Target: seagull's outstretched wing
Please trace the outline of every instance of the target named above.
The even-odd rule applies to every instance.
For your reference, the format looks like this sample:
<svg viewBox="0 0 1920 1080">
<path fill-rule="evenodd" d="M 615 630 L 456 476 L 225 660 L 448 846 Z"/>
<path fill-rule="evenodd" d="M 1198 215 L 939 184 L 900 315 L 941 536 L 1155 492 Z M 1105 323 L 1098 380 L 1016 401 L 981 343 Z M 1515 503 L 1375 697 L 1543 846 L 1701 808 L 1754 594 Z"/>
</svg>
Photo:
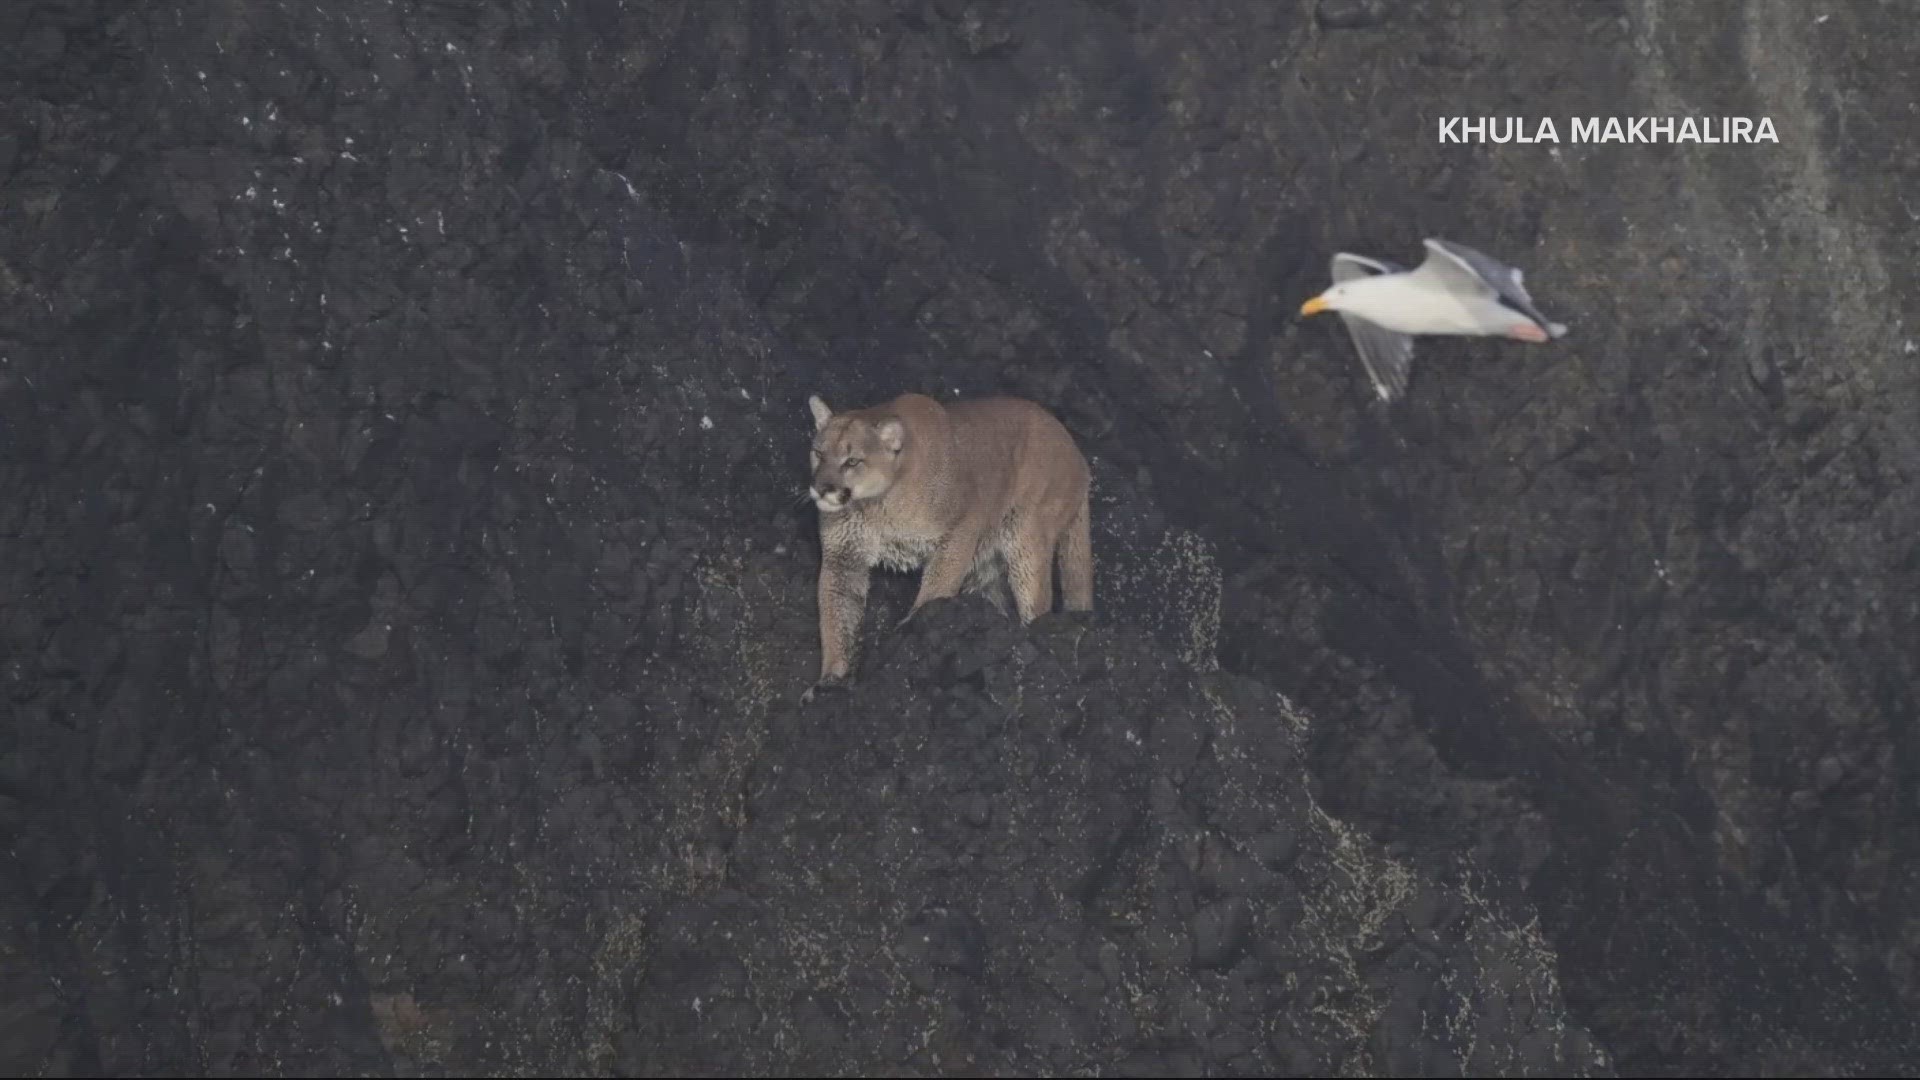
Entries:
<svg viewBox="0 0 1920 1080">
<path fill-rule="evenodd" d="M 1391 262 L 1348 253 L 1342 252 L 1334 255 L 1331 264 L 1331 279 L 1336 284 L 1358 277 L 1382 274 L 1399 273 L 1404 271 L 1404 267 Z"/>
<path fill-rule="evenodd" d="M 1429 238 L 1423 242 L 1430 253 L 1418 272 L 1459 291 L 1497 297 L 1506 305 L 1524 314 L 1552 337 L 1559 337 L 1567 333 L 1564 325 L 1551 322 L 1538 309 L 1523 284 L 1524 273 L 1463 244 L 1446 240 Z"/>
<path fill-rule="evenodd" d="M 1408 383 L 1413 350 L 1413 339 L 1346 312 L 1340 313 L 1375 391 L 1382 401 L 1389 402 L 1404 394 Z M 1331 273 L 1335 284 L 1358 277 L 1403 272 L 1398 264 L 1340 252 L 1333 257 Z"/>
</svg>

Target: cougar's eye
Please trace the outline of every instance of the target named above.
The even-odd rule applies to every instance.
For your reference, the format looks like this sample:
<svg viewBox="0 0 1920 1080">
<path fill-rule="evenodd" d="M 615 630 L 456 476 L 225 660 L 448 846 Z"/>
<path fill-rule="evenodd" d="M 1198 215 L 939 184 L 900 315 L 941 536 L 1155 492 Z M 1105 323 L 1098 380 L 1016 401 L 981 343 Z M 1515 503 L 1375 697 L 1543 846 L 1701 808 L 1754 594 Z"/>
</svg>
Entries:
<svg viewBox="0 0 1920 1080">
<path fill-rule="evenodd" d="M 855 458 L 849 458 L 843 464 L 843 468 L 848 469 L 854 469 L 860 467 L 863 463 L 863 459 Z"/>
</svg>

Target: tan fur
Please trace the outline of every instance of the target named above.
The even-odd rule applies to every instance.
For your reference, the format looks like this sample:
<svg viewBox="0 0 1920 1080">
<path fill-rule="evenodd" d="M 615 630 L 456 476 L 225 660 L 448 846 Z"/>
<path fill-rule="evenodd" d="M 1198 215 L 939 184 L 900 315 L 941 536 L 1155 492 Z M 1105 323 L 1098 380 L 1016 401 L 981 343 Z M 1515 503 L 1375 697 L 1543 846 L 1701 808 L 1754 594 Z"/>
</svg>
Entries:
<svg viewBox="0 0 1920 1080">
<path fill-rule="evenodd" d="M 822 558 L 818 589 L 822 658 L 819 685 L 832 685 L 850 674 L 851 651 L 864 610 L 871 568 L 922 569 L 920 589 L 907 619 L 932 600 L 954 596 L 963 589 L 994 589 L 1005 571 L 1023 625 L 1052 609 L 1056 560 L 1067 610 L 1091 611 L 1093 594 L 1088 465 L 1065 427 L 1032 401 L 1003 397 L 943 405 L 924 395 L 906 394 L 880 406 L 835 415 L 817 395 L 808 400 L 816 422 L 810 491 L 820 511 Z M 997 607 L 1005 610 L 996 592 L 989 592 Z"/>
</svg>

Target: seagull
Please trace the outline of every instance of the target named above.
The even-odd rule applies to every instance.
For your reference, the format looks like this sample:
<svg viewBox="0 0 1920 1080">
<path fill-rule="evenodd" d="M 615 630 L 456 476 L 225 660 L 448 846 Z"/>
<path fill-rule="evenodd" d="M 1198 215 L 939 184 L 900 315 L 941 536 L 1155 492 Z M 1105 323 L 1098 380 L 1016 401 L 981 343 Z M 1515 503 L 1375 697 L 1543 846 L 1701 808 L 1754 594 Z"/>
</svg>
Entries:
<svg viewBox="0 0 1920 1080">
<path fill-rule="evenodd" d="M 1333 310 L 1341 315 L 1377 394 L 1385 403 L 1405 394 L 1413 350 L 1413 335 L 1501 336 L 1538 344 L 1563 336 L 1568 328 L 1544 318 L 1523 286 L 1523 273 L 1457 242 L 1426 238 L 1427 258 L 1412 272 L 1394 263 L 1342 252 L 1331 259 L 1332 287 L 1301 306 L 1302 317 Z"/>
</svg>

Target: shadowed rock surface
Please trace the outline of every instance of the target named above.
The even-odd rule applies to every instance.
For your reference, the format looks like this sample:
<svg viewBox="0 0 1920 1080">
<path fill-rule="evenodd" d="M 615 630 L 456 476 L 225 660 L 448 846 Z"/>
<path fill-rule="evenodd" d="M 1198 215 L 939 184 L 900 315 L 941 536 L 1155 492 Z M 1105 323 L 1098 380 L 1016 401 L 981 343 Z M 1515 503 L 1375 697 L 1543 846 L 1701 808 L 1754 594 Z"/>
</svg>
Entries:
<svg viewBox="0 0 1920 1080">
<path fill-rule="evenodd" d="M 1914 328 L 1919 43 L 1903 3 L 1150 2 L 913 0 L 195 3 L 22 0 L 0 8 L 0 633 L 0 1065 L 49 1073 L 943 1072 L 1912 1074 L 1917 1053 L 1920 328 Z M 857 685 L 799 708 L 816 666 L 814 512 L 801 502 L 809 391 L 848 408 L 906 391 L 1028 395 L 1061 415 L 1093 461 L 1098 613 L 1018 627 L 971 600 L 937 605 L 893 637 L 912 580 L 877 579 Z M 1573 332 L 1550 347 L 1423 341 L 1407 403 L 1378 411 L 1340 329 L 1292 318 L 1341 248 L 1407 261 L 1427 234 L 1457 237 L 1525 267 L 1534 296 Z M 1434 138 L 1438 116 L 1770 115 L 1779 146 L 1449 146 Z"/>
</svg>

